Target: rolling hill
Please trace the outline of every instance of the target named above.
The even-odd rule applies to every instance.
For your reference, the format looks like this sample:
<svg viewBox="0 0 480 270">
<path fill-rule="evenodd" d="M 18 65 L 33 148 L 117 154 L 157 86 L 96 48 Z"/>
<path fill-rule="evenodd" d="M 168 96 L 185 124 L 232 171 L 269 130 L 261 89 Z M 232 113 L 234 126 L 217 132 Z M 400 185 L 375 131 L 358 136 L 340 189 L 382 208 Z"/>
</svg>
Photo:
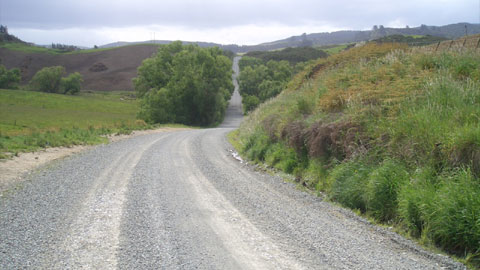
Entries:
<svg viewBox="0 0 480 270">
<path fill-rule="evenodd" d="M 60 65 L 66 68 L 67 73 L 80 72 L 84 78 L 83 89 L 88 90 L 103 91 L 126 90 L 133 90 L 132 78 L 136 76 L 138 67 L 144 59 L 148 58 L 157 51 L 158 45 L 148 44 L 143 45 L 127 46 L 109 49 L 95 50 L 90 52 L 66 54 L 53 54 L 42 52 L 28 52 L 4 48 L 0 48 L 0 55 L 1 63 L 8 68 L 12 68 L 17 67 L 21 69 L 22 79 L 22 83 L 28 83 L 36 72 L 44 67 Z"/>
</svg>

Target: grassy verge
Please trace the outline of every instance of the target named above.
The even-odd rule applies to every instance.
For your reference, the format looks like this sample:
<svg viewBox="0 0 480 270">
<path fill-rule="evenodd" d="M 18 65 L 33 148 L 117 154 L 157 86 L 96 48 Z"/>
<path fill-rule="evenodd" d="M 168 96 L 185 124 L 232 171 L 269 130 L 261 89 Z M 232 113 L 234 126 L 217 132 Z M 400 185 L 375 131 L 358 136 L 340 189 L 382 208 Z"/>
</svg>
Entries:
<svg viewBox="0 0 480 270">
<path fill-rule="evenodd" d="M 229 136 L 244 157 L 295 175 L 296 180 L 304 186 L 326 193 L 329 199 L 356 210 L 380 223 L 395 227 L 398 231 L 457 256 L 464 262 L 476 269 L 480 263 L 480 54 L 470 51 L 434 53 L 411 52 L 405 45 L 385 44 L 370 44 L 340 53 L 319 61 L 293 79 L 287 88 L 278 97 L 263 104 L 246 118 L 238 131 Z"/>
<path fill-rule="evenodd" d="M 72 96 L 26 91 L 0 89 L 0 158 L 7 158 L 20 152 L 34 151 L 40 148 L 81 144 L 95 144 L 107 141 L 102 135 L 115 133 L 128 134 L 133 130 L 154 128 L 140 120 L 135 119 L 138 108 L 138 102 L 130 96 L 129 92 L 89 92 L 85 92 L 78 96 Z"/>
</svg>

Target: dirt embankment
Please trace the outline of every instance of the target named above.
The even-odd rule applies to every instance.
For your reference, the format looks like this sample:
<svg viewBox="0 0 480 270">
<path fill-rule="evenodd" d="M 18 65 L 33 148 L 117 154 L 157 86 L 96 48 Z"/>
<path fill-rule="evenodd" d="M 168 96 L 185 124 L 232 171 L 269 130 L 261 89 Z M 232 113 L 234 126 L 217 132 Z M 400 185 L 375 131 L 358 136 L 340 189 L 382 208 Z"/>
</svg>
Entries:
<svg viewBox="0 0 480 270">
<path fill-rule="evenodd" d="M 28 53 L 0 48 L 0 63 L 4 65 L 8 68 L 20 68 L 22 75 L 22 83 L 28 83 L 37 71 L 44 67 L 60 65 L 65 67 L 67 73 L 79 72 L 84 77 L 83 89 L 88 90 L 104 91 L 125 90 L 133 90 L 133 85 L 132 80 L 137 74 L 137 69 L 144 59 L 151 57 L 158 50 L 158 46 L 152 45 L 137 45 L 135 46 L 127 46 L 109 50 L 86 53 L 58 55 L 54 55 L 42 53 Z"/>
</svg>

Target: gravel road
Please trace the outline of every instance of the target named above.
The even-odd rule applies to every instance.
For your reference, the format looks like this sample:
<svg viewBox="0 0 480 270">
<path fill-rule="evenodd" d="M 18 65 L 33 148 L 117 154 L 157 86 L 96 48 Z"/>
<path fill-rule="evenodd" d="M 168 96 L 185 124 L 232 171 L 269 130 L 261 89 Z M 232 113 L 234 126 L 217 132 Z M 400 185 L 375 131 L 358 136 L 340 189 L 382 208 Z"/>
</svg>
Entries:
<svg viewBox="0 0 480 270">
<path fill-rule="evenodd" d="M 323 201 L 319 198 L 296 189 L 293 184 L 284 182 L 280 177 L 258 172 L 233 157 L 225 135 L 236 127 L 242 119 L 240 97 L 235 91 L 224 123 L 219 128 L 150 134 L 98 147 L 51 164 L 36 171 L 20 186 L 13 187 L 0 201 L 0 269 L 464 269 L 463 265 L 454 262 L 446 257 L 425 252 L 410 242 L 387 230 L 372 225 L 348 211 Z"/>
</svg>

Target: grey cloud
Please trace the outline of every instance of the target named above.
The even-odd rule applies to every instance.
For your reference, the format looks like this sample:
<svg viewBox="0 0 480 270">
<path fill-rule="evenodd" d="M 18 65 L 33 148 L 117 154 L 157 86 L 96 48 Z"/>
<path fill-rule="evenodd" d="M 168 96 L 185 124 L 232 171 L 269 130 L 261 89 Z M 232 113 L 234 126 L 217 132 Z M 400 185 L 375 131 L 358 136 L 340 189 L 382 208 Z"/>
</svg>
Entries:
<svg viewBox="0 0 480 270">
<path fill-rule="evenodd" d="M 386 1 L 374 0 L 354 1 L 348 0 L 326 1 L 300 0 L 292 1 L 280 0 L 274 1 L 270 0 L 224 1 L 213 0 L 203 1 L 181 0 L 155 1 L 143 0 L 131 1 L 119 0 L 115 1 L 87 0 L 78 1 L 68 0 L 59 1 L 53 0 L 2 0 L 1 9 L 3 23 L 18 28 L 51 29 L 58 29 L 76 27 L 90 28 L 103 27 L 121 27 L 147 25 L 151 24 L 183 26 L 190 28 L 207 28 L 226 27 L 249 24 L 260 24 L 277 23 L 287 25 L 302 25 L 308 22 L 325 22 L 336 28 L 362 29 L 370 27 L 374 24 L 383 24 L 400 19 L 412 25 L 417 25 L 422 23 L 431 24 L 441 24 L 454 23 L 460 20 L 475 22 L 477 16 L 478 4 L 476 0 L 460 0 L 444 1 L 422 0 Z"/>
</svg>

